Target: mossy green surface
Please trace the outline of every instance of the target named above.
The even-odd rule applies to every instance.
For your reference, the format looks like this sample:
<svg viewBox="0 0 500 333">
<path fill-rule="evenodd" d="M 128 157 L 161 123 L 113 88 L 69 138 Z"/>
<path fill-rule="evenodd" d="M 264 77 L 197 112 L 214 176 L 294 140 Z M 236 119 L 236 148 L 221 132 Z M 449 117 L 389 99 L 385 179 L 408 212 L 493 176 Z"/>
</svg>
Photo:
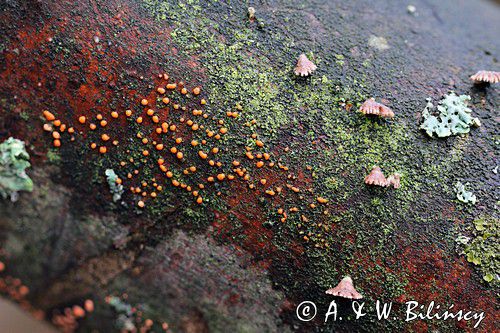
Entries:
<svg viewBox="0 0 500 333">
<path fill-rule="evenodd" d="M 465 229 L 469 237 L 461 236 L 457 240 L 467 260 L 477 266 L 481 272 L 482 276 L 485 281 L 493 286 L 500 286 L 500 280 L 498 275 L 500 271 L 500 261 L 498 257 L 500 252 L 500 219 L 488 216 L 481 216 L 473 221 L 473 225 Z"/>
<path fill-rule="evenodd" d="M 328 63 L 318 54 L 302 49 L 319 67 L 328 67 L 321 74 L 315 73 L 310 78 L 296 78 L 292 70 L 298 54 L 294 39 L 266 25 L 257 8 L 257 23 L 250 23 L 246 17 L 243 3 L 226 6 L 215 1 L 201 3 L 190 1 L 178 5 L 146 0 L 145 5 L 158 20 L 171 28 L 172 43 L 186 56 L 196 55 L 203 67 L 206 80 L 204 87 L 209 99 L 208 109 L 214 114 L 221 114 L 238 104 L 242 106 L 242 116 L 245 121 L 257 120 L 256 132 L 263 138 L 280 160 L 290 166 L 292 172 L 305 172 L 310 181 L 313 191 L 343 209 L 325 214 L 320 209 L 308 214 L 310 223 L 303 223 L 298 214 L 291 215 L 284 226 L 274 222 L 276 218 L 273 205 L 266 202 L 261 203 L 268 213 L 266 225 L 274 230 L 274 245 L 285 252 L 290 237 L 302 241 L 302 235 L 309 235 L 309 244 L 331 245 L 329 249 L 305 245 L 309 271 L 303 270 L 299 272 L 315 277 L 313 282 L 319 290 L 329 288 L 345 274 L 353 274 L 355 279 L 368 281 L 371 274 L 386 281 L 382 297 L 393 299 L 405 293 L 406 273 L 401 267 L 398 274 L 390 273 L 377 264 L 369 268 L 365 266 L 368 261 L 386 258 L 387 253 L 396 249 L 393 237 L 407 233 L 409 238 L 417 227 L 433 225 L 448 232 L 450 218 L 430 207 L 431 214 L 424 213 L 425 202 L 437 201 L 451 203 L 453 196 L 453 169 L 462 158 L 461 139 L 457 139 L 455 146 L 449 153 L 436 156 L 436 145 L 415 144 L 424 139 L 418 130 L 418 124 L 396 116 L 391 122 L 368 118 L 357 112 L 359 105 L 370 95 L 366 93 L 371 87 L 368 81 L 348 77 L 340 80 L 338 75 L 346 57 L 336 54 L 332 63 Z M 397 172 L 402 175 L 402 187 L 397 190 L 367 188 L 362 179 L 374 165 L 379 165 L 386 174 Z M 222 149 L 228 152 L 227 162 L 231 160 L 231 154 L 241 141 L 242 133 L 237 131 L 228 137 Z M 229 23 L 222 26 L 214 22 L 212 15 L 219 7 L 224 8 L 223 15 Z M 285 196 L 284 201 L 306 211 L 309 203 Z M 280 287 L 294 294 L 300 287 L 283 283 Z M 365 250 L 368 257 L 360 257 L 355 254 Z M 429 234 L 430 239 L 438 238 L 439 234 Z M 317 221 L 324 221 L 325 215 L 328 226 Z M 304 170 L 306 165 L 311 166 L 311 171 Z M 283 152 L 285 147 L 291 148 L 288 153 Z M 369 64 L 369 58 L 361 62 Z M 367 74 L 371 70 L 364 65 Z M 289 281 L 286 275 L 280 279 Z"/>
<path fill-rule="evenodd" d="M 91 102 L 106 109 L 102 113 L 124 107 L 144 111 L 137 103 L 157 82 L 145 73 L 167 71 L 175 82 L 181 80 L 190 86 L 202 84 L 202 97 L 209 99 L 206 111 L 211 116 L 222 118 L 228 110 L 239 110 L 240 119 L 224 119 L 229 131 L 217 144 L 220 149 L 221 171 L 228 172 L 230 163 L 256 144 L 249 136 L 255 132 L 276 161 L 290 167 L 288 172 L 269 171 L 269 179 L 300 184 L 303 193 L 270 197 L 249 192 L 242 195 L 244 202 L 232 207 L 228 201 L 238 194 L 235 189 L 243 183 L 238 180 L 231 185 L 217 183 L 203 194 L 203 205 L 197 205 L 190 194 L 167 183 L 155 200 L 147 200 L 145 210 L 133 206 L 142 196 L 125 193 L 127 207 L 113 205 L 106 182 L 105 170 L 112 167 L 123 180 L 128 173 L 140 168 L 140 180 L 158 177 L 156 160 L 161 154 L 150 150 L 150 159 L 142 157 L 143 144 L 134 138 L 141 128 L 132 117 L 122 129 L 109 126 L 110 134 L 122 140 L 116 150 L 102 156 L 88 149 L 89 142 L 99 142 L 97 131 L 47 154 L 49 161 L 59 162 L 63 172 L 54 176 L 54 181 L 65 183 L 60 177 L 71 176 L 73 209 L 83 204 L 98 211 L 113 210 L 121 215 L 117 223 L 138 240 L 130 246 L 122 233 L 116 236 L 117 249 L 106 241 L 111 251 L 122 252 L 124 248 L 138 253 L 169 239 L 175 229 L 189 230 L 188 244 L 200 233 L 209 233 L 224 246 L 242 248 L 251 255 L 252 264 L 264 266 L 275 289 L 293 303 L 311 297 L 327 303 L 324 290 L 336 284 L 344 275 L 349 274 L 370 303 L 375 299 L 393 300 L 420 287 L 410 279 L 415 275 L 400 259 L 407 248 L 414 248 L 404 260 L 420 262 L 410 255 L 437 243 L 447 260 L 456 260 L 450 253 L 450 231 L 452 224 L 474 214 L 476 208 L 457 203 L 453 184 L 470 172 L 464 164 L 479 130 L 464 136 L 430 141 L 419 128 L 418 113 L 422 108 L 413 108 L 397 99 L 408 86 L 403 79 L 401 55 L 385 58 L 366 50 L 351 37 L 343 35 L 343 24 L 350 20 L 340 8 L 333 30 L 318 10 L 315 17 L 300 4 L 278 6 L 282 9 L 275 12 L 269 4 L 257 6 L 257 21 L 249 22 L 246 2 L 206 1 L 193 0 L 180 2 L 145 0 L 134 16 L 127 12 L 111 24 L 126 30 L 137 23 L 137 12 L 148 24 L 153 16 L 157 30 L 146 27 L 130 45 L 138 44 L 136 68 L 130 72 L 130 65 L 115 68 L 107 59 L 105 42 L 113 43 L 110 32 L 89 52 L 100 67 L 89 77 L 79 77 L 76 73 L 87 66 L 86 61 L 74 64 L 70 61 L 82 46 L 71 34 L 59 32 L 47 48 L 50 56 L 58 59 L 52 69 L 58 71 L 70 70 L 71 84 L 68 89 L 77 89 L 82 82 L 92 82 L 93 75 L 107 84 L 106 69 L 120 71 L 117 91 Z M 143 275 L 139 264 L 115 280 L 113 293 L 135 292 L 134 304 L 143 303 L 159 313 L 154 318 L 162 318 L 163 302 L 154 289 L 138 288 L 135 281 Z M 365 117 L 356 110 L 367 97 L 386 98 L 396 114 L 395 119 L 388 121 Z M 402 176 L 402 187 L 397 190 L 365 186 L 363 179 L 373 165 L 379 165 L 387 176 L 398 171 Z M 309 78 L 298 78 L 293 73 L 296 57 L 303 52 L 318 65 L 318 70 Z M 222 328 L 228 318 L 224 310 L 211 312 L 203 303 L 209 327 Z M 389 83 L 388 73 L 404 87 L 395 90 L 394 95 L 377 93 L 374 87 Z M 353 330 L 376 330 L 387 324 L 366 316 Z M 192 159 L 197 150 L 187 147 L 186 162 L 199 165 L 200 174 L 207 175 L 210 168 Z M 298 207 L 300 213 L 290 214 L 285 223 L 280 223 L 277 207 Z M 247 281 L 233 288 L 246 289 L 251 284 L 251 297 L 260 294 L 261 286 Z M 304 26 L 318 24 L 329 34 L 320 38 Z M 203 283 L 206 271 L 213 266 L 209 257 L 206 268 L 191 274 Z M 86 112 L 86 103 L 79 104 L 67 114 L 74 121 L 78 115 L 70 112 Z M 99 10 L 104 16 L 115 17 L 116 9 L 103 5 Z M 328 205 L 309 208 L 318 196 L 329 199 Z M 183 180 L 182 165 L 174 163 L 173 171 L 176 179 Z M 485 187 L 486 179 L 474 179 L 474 191 Z M 402 321 L 395 321 L 390 328 L 401 331 L 406 327 Z M 148 39 L 153 35 L 166 37 L 161 45 Z M 287 318 L 284 324 L 303 328 L 294 318 Z M 237 211 L 256 212 L 254 216 L 240 218 Z M 361 27 L 356 36 L 366 42 L 365 31 Z M 400 48 L 391 38 L 389 53 Z M 132 157 L 135 161 L 119 168 L 118 161 L 127 161 Z M 242 320 L 239 325 L 237 331 L 246 331 L 246 323 Z M 181 269 L 175 268 L 164 275 L 183 273 Z M 165 45 L 175 51 L 165 56 Z M 97 222 L 82 220 L 82 224 L 92 226 Z M 258 121 L 254 126 L 241 126 L 253 120 Z M 67 98 L 59 98 L 67 110 Z M 227 255 L 222 254 L 218 262 L 225 262 Z M 280 307 L 269 301 L 276 313 Z M 213 281 L 219 282 L 220 275 L 214 275 Z M 421 93 L 408 93 L 408 99 Z M 285 310 L 283 318 L 294 311 Z M 36 257 L 37 249 L 27 256 Z M 445 332 L 448 324 L 439 324 Z M 492 136 L 487 145 L 494 146 Z M 217 229 L 221 219 L 225 224 Z M 188 280 L 182 274 L 178 280 Z"/>
</svg>

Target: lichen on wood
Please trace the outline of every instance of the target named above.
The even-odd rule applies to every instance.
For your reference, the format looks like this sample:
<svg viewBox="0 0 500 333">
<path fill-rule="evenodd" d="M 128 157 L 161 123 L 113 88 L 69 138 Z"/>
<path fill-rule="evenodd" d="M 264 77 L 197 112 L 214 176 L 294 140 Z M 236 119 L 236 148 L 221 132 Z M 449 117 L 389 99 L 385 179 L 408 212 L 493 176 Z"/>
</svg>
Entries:
<svg viewBox="0 0 500 333">
<path fill-rule="evenodd" d="M 26 169 L 30 167 L 29 156 L 25 148 L 24 142 L 11 137 L 0 144 L 0 196 L 4 198 L 10 197 L 12 201 L 17 201 L 17 196 L 19 191 L 32 191 L 33 187 L 33 183 L 29 176 L 26 173 Z"/>
</svg>

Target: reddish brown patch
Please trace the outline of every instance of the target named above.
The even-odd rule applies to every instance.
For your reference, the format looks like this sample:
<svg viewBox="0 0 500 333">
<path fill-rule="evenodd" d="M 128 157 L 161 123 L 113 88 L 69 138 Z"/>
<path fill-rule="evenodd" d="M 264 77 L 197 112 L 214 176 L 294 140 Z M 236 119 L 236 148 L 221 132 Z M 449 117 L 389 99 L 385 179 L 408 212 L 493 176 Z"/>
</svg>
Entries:
<svg viewBox="0 0 500 333">
<path fill-rule="evenodd" d="M 472 280 L 478 278 L 471 275 L 471 266 L 465 261 L 463 256 L 458 258 L 454 256 L 448 257 L 443 250 L 435 246 L 430 246 L 425 249 L 419 246 L 405 247 L 401 257 L 397 259 L 405 268 L 408 274 L 406 276 L 409 282 L 406 288 L 406 293 L 401 301 L 414 300 L 427 305 L 432 299 L 437 303 L 446 305 L 455 304 L 454 310 L 466 309 L 476 311 L 485 311 L 486 317 L 480 326 L 482 332 L 492 332 L 496 330 L 496 318 L 498 314 L 493 301 L 495 297 L 492 292 L 482 288 L 480 284 Z M 473 331 L 472 322 L 456 322 L 456 327 L 469 331 Z"/>
<path fill-rule="evenodd" d="M 43 151 L 44 140 L 40 140 L 41 134 L 41 125 L 28 132 L 22 122 L 18 120 L 21 112 L 37 118 L 43 109 L 48 109 L 60 116 L 63 123 L 75 123 L 78 116 L 84 115 L 90 118 L 99 112 L 108 118 L 112 109 L 121 110 L 135 104 L 141 91 L 126 88 L 132 85 L 140 87 L 143 93 L 150 79 L 166 69 L 163 65 L 176 53 L 167 41 L 169 37 L 169 31 L 141 14 L 141 9 L 132 3 L 124 1 L 102 3 L 98 5 L 93 1 L 80 4 L 76 7 L 66 2 L 40 4 L 39 13 L 44 19 L 43 25 L 17 25 L 18 19 L 13 11 L 4 16 L 6 25 L 16 30 L 7 38 L 5 56 L 0 73 L 0 94 L 7 99 L 8 107 L 14 108 L 14 113 L 8 113 L 0 124 L 2 135 L 21 137 L 35 146 L 35 151 Z M 184 78 L 186 67 L 180 68 L 168 66 L 169 72 Z M 199 79 L 192 85 L 200 85 L 203 78 L 200 70 L 197 75 L 188 75 Z M 187 59 L 179 62 L 194 65 L 194 59 Z M 198 70 L 195 66 L 187 66 L 191 72 Z M 144 77 L 146 81 L 142 83 L 140 77 Z M 155 45 L 154 50 L 149 47 Z"/>
</svg>

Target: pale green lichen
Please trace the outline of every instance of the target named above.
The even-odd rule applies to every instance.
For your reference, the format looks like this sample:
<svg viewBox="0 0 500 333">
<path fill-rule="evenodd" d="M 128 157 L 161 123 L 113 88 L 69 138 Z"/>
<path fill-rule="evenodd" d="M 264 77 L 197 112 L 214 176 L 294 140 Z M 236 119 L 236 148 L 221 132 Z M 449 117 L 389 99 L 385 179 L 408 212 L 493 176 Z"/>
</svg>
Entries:
<svg viewBox="0 0 500 333">
<path fill-rule="evenodd" d="M 476 196 L 470 191 L 467 191 L 465 187 L 469 184 L 468 183 L 464 184 L 460 183 L 462 182 L 457 182 L 457 184 L 455 185 L 457 193 L 457 199 L 465 203 L 470 203 L 475 204 L 477 200 Z"/>
<path fill-rule="evenodd" d="M 110 169 L 106 169 L 105 173 L 109 187 L 110 187 L 110 191 L 113 196 L 113 201 L 116 202 L 120 200 L 124 190 L 122 185 L 117 183 L 116 181 L 118 177 L 114 171 L 114 170 Z"/>
<path fill-rule="evenodd" d="M 380 37 L 372 35 L 371 35 L 369 39 L 368 44 L 369 46 L 378 50 L 379 51 L 383 51 L 389 49 L 390 47 L 387 41 L 384 37 Z"/>
<path fill-rule="evenodd" d="M 134 323 L 134 312 L 133 308 L 130 304 L 126 303 L 119 298 L 114 296 L 110 296 L 107 300 L 109 305 L 118 313 L 118 317 L 116 321 L 117 326 L 121 329 L 125 331 L 135 331 L 137 328 Z"/>
<path fill-rule="evenodd" d="M 496 285 L 500 282 L 500 278 L 498 274 L 500 271 L 500 261 L 497 255 L 500 253 L 499 224 L 499 219 L 491 217 L 482 217 L 474 220 L 474 227 L 471 232 L 474 238 L 461 235 L 455 240 L 464 247 L 462 254 L 465 254 L 468 261 L 480 267 L 483 278 L 486 282 Z"/>
<path fill-rule="evenodd" d="M 433 137 L 435 133 L 438 137 L 447 137 L 452 135 L 465 134 L 469 132 L 471 126 L 480 126 L 480 122 L 478 118 L 474 118 L 471 116 L 472 110 L 467 106 L 467 102 L 470 101 L 471 97 L 467 95 L 462 95 L 458 96 L 453 92 L 451 92 L 440 101 L 437 107 L 437 114 L 435 115 L 433 110 L 434 106 L 429 97 L 427 100 L 427 104 L 422 113 L 424 120 L 420 127 L 422 129 L 431 137 Z"/>
<path fill-rule="evenodd" d="M 32 191 L 33 187 L 33 183 L 25 171 L 26 168 L 30 167 L 29 159 L 29 155 L 26 151 L 24 142 L 11 137 L 0 144 L 0 196 L 5 199 L 10 196 L 11 200 L 14 201 L 17 199 L 17 195 L 19 191 Z"/>
</svg>

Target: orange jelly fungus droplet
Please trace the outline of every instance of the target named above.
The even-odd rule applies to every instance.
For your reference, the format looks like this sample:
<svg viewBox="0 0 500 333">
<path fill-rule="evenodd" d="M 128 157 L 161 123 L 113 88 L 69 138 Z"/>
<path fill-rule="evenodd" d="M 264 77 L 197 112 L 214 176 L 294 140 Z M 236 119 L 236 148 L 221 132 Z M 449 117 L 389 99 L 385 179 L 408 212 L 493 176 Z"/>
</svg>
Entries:
<svg viewBox="0 0 500 333">
<path fill-rule="evenodd" d="M 99 149 L 99 151 L 101 154 L 105 154 L 107 152 L 107 148 L 105 146 L 101 146 Z"/>
<path fill-rule="evenodd" d="M 43 113 L 44 116 L 47 121 L 51 121 L 55 120 L 55 116 L 50 112 L 48 110 L 44 110 Z"/>
<path fill-rule="evenodd" d="M 77 305 L 75 305 L 74 307 L 73 305 L 72 311 L 73 315 L 77 318 L 81 318 L 85 316 L 85 310 L 81 307 Z"/>
<path fill-rule="evenodd" d="M 199 151 L 198 154 L 202 159 L 206 159 L 208 156 L 207 154 L 202 151 Z"/>
<path fill-rule="evenodd" d="M 328 201 L 327 199 L 320 197 L 318 197 L 317 200 L 319 203 L 327 203 Z"/>
<path fill-rule="evenodd" d="M 88 299 L 84 301 L 84 307 L 87 312 L 93 312 L 94 308 L 94 304 L 92 300 Z"/>
<path fill-rule="evenodd" d="M 60 147 L 61 145 L 61 141 L 57 139 L 53 141 L 54 148 L 55 147 Z"/>
<path fill-rule="evenodd" d="M 118 118 L 119 114 L 118 116 L 118 112 L 114 111 L 112 112 L 111 113 L 112 118 L 116 118 L 114 119 Z"/>
<path fill-rule="evenodd" d="M 148 100 L 146 99 L 142 99 L 141 102 L 142 105 L 144 106 L 148 105 Z"/>
<path fill-rule="evenodd" d="M 132 115 L 132 111 L 130 110 L 126 110 L 125 113 L 127 117 L 130 117 Z"/>
</svg>

